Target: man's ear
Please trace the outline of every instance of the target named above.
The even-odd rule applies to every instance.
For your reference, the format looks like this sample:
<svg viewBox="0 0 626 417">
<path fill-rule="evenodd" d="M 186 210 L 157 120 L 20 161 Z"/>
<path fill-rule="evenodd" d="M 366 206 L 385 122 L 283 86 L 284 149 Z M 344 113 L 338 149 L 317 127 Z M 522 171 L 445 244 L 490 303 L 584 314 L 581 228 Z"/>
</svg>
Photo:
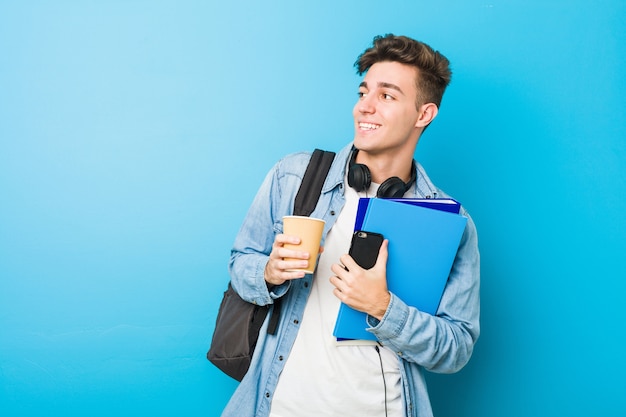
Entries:
<svg viewBox="0 0 626 417">
<path fill-rule="evenodd" d="M 432 122 L 438 113 L 438 108 L 436 104 L 432 103 L 426 103 L 419 108 L 419 116 L 417 121 L 415 127 L 425 127 Z"/>
</svg>

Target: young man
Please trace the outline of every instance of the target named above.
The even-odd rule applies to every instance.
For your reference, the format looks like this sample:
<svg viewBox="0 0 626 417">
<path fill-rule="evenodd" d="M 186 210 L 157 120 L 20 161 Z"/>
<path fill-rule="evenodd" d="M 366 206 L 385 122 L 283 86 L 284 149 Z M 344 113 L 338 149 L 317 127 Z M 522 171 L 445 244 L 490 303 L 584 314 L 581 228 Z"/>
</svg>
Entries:
<svg viewBox="0 0 626 417">
<path fill-rule="evenodd" d="M 468 220 L 437 314 L 432 316 L 406 304 L 386 287 L 387 241 L 381 247 L 376 265 L 370 270 L 361 269 L 348 254 L 359 197 L 390 196 L 441 198 L 447 196 L 430 181 L 422 167 L 412 160 L 421 133 L 437 115 L 442 96 L 451 76 L 448 59 L 424 44 L 409 38 L 388 35 L 374 38 L 373 44 L 355 62 L 359 75 L 365 75 L 359 89 L 359 98 L 353 110 L 355 129 L 354 141 L 337 154 L 326 180 L 317 206 L 312 216 L 326 220 L 321 254 L 315 274 L 286 271 L 306 265 L 308 254 L 283 248 L 284 243 L 299 243 L 299 237 L 282 234 L 282 216 L 292 214 L 294 198 L 311 153 L 299 153 L 288 156 L 277 163 L 265 179 L 235 240 L 229 267 L 234 288 L 246 300 L 264 306 L 281 297 L 282 311 L 277 335 L 268 335 L 262 329 L 251 366 L 223 413 L 227 417 L 400 416 L 425 417 L 432 413 L 422 370 L 444 373 L 456 372 L 468 362 L 479 334 L 479 256 L 475 226 L 465 210 L 460 211 Z M 367 313 L 371 331 L 379 343 L 356 345 L 338 345 L 332 335 L 340 302 Z M 302 260 L 285 261 L 286 256 Z M 405 271 L 418 276 L 419 271 Z"/>
</svg>

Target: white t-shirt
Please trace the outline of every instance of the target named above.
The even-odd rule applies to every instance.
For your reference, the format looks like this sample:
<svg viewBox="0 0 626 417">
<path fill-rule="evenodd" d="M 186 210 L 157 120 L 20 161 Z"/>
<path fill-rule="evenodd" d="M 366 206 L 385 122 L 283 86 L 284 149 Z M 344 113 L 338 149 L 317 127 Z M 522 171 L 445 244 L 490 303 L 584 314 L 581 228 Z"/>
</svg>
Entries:
<svg viewBox="0 0 626 417">
<path fill-rule="evenodd" d="M 332 276 L 331 265 L 339 262 L 340 256 L 348 252 L 355 221 L 359 194 L 348 186 L 346 192 L 346 203 L 337 220 L 328 234 L 313 282 L 312 288 L 294 345 L 279 379 L 272 403 L 270 417 L 312 417 L 341 416 L 378 417 L 387 416 L 399 417 L 404 415 L 401 394 L 401 385 L 398 358 L 392 351 L 374 344 L 364 345 L 338 345 L 332 334 L 340 303 L 333 293 L 334 286 L 328 280 Z M 367 195 L 376 195 L 371 188 Z"/>
</svg>

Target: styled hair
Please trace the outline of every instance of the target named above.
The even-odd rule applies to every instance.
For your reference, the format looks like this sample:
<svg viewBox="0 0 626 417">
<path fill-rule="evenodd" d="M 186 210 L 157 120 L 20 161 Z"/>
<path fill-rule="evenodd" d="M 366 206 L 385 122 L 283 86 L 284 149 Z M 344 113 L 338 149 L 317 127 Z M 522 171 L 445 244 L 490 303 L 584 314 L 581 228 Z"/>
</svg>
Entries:
<svg viewBox="0 0 626 417">
<path fill-rule="evenodd" d="M 359 75 L 363 75 L 373 65 L 380 62 L 396 62 L 415 67 L 417 71 L 416 85 L 417 89 L 417 106 L 428 103 L 434 103 L 439 107 L 445 90 L 451 79 L 450 61 L 443 55 L 426 44 L 404 36 L 396 36 L 392 34 L 374 37 L 372 46 L 365 50 L 357 59 L 354 65 Z"/>
</svg>

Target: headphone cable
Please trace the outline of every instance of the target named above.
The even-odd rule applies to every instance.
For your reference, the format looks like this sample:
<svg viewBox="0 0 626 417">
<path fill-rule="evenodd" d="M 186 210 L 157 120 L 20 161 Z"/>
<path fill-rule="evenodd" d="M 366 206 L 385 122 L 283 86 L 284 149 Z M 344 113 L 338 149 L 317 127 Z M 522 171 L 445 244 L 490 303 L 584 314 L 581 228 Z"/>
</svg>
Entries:
<svg viewBox="0 0 626 417">
<path fill-rule="evenodd" d="M 387 400 L 387 391 L 386 382 L 384 374 L 384 369 L 383 365 L 382 356 L 378 345 L 375 345 L 375 349 L 378 355 L 380 363 L 381 369 L 381 374 L 383 382 L 384 394 L 385 417 L 388 417 Z"/>
</svg>

